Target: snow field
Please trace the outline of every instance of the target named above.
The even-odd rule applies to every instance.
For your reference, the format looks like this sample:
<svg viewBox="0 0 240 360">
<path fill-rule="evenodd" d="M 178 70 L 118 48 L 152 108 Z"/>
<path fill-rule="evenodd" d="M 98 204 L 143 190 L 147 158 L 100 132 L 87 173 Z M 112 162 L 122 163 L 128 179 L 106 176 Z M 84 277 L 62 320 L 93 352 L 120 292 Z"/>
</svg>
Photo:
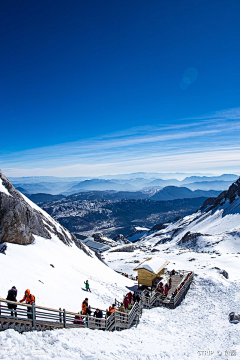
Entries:
<svg viewBox="0 0 240 360">
<path fill-rule="evenodd" d="M 238 356 L 240 352 L 239 338 L 240 334 L 240 326 L 228 323 L 228 315 L 230 311 L 237 311 L 239 307 L 239 300 L 240 282 L 231 283 L 228 287 L 224 288 L 221 282 L 214 281 L 209 277 L 196 277 L 186 297 L 180 306 L 173 310 L 165 308 L 156 308 L 143 311 L 143 315 L 138 326 L 121 332 L 107 332 L 85 329 L 66 329 L 42 332 L 35 332 L 20 334 L 11 329 L 0 333 L 0 359 L 36 360 L 41 359 L 60 359 L 105 360 L 109 359 L 120 360 L 126 358 L 136 360 L 169 359 L 178 360 L 191 359 L 195 360 L 200 358 L 198 351 L 212 351 L 213 355 L 201 358 L 214 360 L 220 358 L 217 352 L 235 351 Z M 229 357 L 221 357 L 225 360 Z"/>
<path fill-rule="evenodd" d="M 18 301 L 22 298 L 26 289 L 29 288 L 31 292 L 36 298 L 36 304 L 42 306 L 59 309 L 59 307 L 64 308 L 69 311 L 77 312 L 81 310 L 82 301 L 88 296 L 90 306 L 106 309 L 113 302 L 115 298 L 122 299 L 122 296 L 127 290 L 125 286 L 132 286 L 133 282 L 129 279 L 123 277 L 112 270 L 95 257 L 91 258 L 73 244 L 71 246 L 67 246 L 60 241 L 54 234 L 50 241 L 35 235 L 35 244 L 27 245 L 8 244 L 6 255 L 0 253 L 0 272 L 5 276 L 1 276 L 0 291 L 0 297 L 6 298 L 8 290 L 14 285 L 18 288 Z M 92 293 L 84 291 L 84 283 L 88 278 Z M 54 264 L 54 268 L 49 265 Z"/>
</svg>

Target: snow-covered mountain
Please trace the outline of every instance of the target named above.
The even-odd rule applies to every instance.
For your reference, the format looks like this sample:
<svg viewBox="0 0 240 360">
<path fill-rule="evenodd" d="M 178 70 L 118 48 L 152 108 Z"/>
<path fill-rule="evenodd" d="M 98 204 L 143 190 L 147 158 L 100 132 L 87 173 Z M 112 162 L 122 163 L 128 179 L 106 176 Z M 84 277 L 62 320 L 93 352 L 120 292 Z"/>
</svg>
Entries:
<svg viewBox="0 0 240 360">
<path fill-rule="evenodd" d="M 223 192 L 216 198 L 208 198 L 199 211 L 176 222 L 170 224 L 166 227 L 146 237 L 141 239 L 142 242 L 150 244 L 155 247 L 163 243 L 170 242 L 171 245 L 176 244 L 197 250 L 212 252 L 220 252 L 226 250 L 240 252 L 240 178 L 230 186 L 228 190 Z"/>
<path fill-rule="evenodd" d="M 135 275 L 133 268 L 144 259 L 160 255 L 170 261 L 168 268 L 194 271 L 195 277 L 186 297 L 178 308 L 171 310 L 164 307 L 159 307 L 144 311 L 138 326 L 121 332 L 113 332 L 93 331 L 89 329 L 61 329 L 54 331 L 26 333 L 22 334 L 10 330 L 0 333 L 0 355 L 3 359 L 18 358 L 20 353 L 21 359 L 53 358 L 62 359 L 97 359 L 101 360 L 112 359 L 120 360 L 127 355 L 131 359 L 139 360 L 166 359 L 180 360 L 204 358 L 219 359 L 238 358 L 240 351 L 239 339 L 240 333 L 239 325 L 229 324 L 228 315 L 231 311 L 239 312 L 240 292 L 239 255 L 239 180 L 216 199 L 208 199 L 200 211 L 174 222 L 157 226 L 145 234 L 133 252 L 104 252 L 105 260 L 113 269 Z M 82 299 L 87 295 L 91 305 L 106 308 L 114 297 L 120 298 L 126 290 L 125 285 L 133 285 L 132 281 L 114 272 L 94 257 L 90 257 L 72 242 L 67 245 L 58 238 L 56 234 L 52 234 L 50 240 L 33 234 L 34 240 L 30 245 L 8 244 L 6 255 L 0 254 L 0 271 L 5 274 L 0 283 L 0 296 L 6 297 L 6 290 L 13 285 L 17 285 L 21 297 L 26 287 L 30 287 L 31 291 L 36 297 L 38 304 L 55 307 L 64 307 L 68 310 L 76 311 L 80 309 Z M 87 293 L 82 290 L 83 281 L 88 278 L 93 293 Z M 7 188 L 0 182 L 1 196 L 9 196 Z M 197 239 L 196 244 L 192 241 L 181 243 L 192 233 Z M 206 244 L 206 238 L 211 244 Z M 220 243 L 215 240 L 221 238 Z"/>
<path fill-rule="evenodd" d="M 7 292 L 14 284 L 17 288 L 19 301 L 23 296 L 25 289 L 29 288 L 36 298 L 36 304 L 54 308 L 62 307 L 70 311 L 80 311 L 83 299 L 87 296 L 91 305 L 105 309 L 114 301 L 115 297 L 120 298 L 127 290 L 125 286 L 130 286 L 134 283 L 115 272 L 98 259 L 90 249 L 86 247 L 69 232 L 48 214 L 15 189 L 6 177 L 0 172 L 0 244 L 6 244 L 7 248 L 4 253 L 0 253 L 0 271 L 1 275 L 0 290 L 0 298 L 6 298 Z M 84 282 L 88 278 L 92 292 L 87 294 L 84 289 Z"/>
</svg>

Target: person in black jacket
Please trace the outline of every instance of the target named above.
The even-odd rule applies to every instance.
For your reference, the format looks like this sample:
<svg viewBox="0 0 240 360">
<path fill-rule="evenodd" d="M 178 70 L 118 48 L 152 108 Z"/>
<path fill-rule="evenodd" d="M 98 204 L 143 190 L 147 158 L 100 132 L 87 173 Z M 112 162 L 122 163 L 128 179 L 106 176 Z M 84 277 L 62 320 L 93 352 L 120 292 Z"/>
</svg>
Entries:
<svg viewBox="0 0 240 360">
<path fill-rule="evenodd" d="M 94 313 L 94 317 L 96 317 L 96 325 L 100 327 L 101 325 L 101 320 L 99 319 L 103 318 L 103 314 L 101 310 L 97 309 L 96 310 Z"/>
<path fill-rule="evenodd" d="M 13 301 L 17 302 L 17 290 L 15 286 L 13 286 L 8 292 L 8 294 L 6 300 Z M 8 309 L 11 309 L 12 310 L 11 312 L 11 316 L 14 316 L 14 312 L 13 310 L 15 310 L 15 317 L 17 317 L 17 311 L 16 313 L 17 305 L 10 303 L 8 303 Z"/>
</svg>

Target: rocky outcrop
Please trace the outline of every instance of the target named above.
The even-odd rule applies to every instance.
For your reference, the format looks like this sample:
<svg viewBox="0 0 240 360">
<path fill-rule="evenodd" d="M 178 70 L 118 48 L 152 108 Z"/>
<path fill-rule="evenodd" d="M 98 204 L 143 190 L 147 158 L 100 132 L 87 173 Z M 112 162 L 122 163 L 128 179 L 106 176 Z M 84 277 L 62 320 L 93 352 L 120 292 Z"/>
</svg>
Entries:
<svg viewBox="0 0 240 360">
<path fill-rule="evenodd" d="M 210 198 L 206 200 L 200 209 L 202 211 L 207 211 L 212 210 L 217 207 L 224 205 L 224 204 L 228 199 L 229 203 L 230 204 L 231 204 L 235 201 L 237 197 L 240 197 L 240 178 L 232 184 L 227 191 L 223 191 L 217 198 Z"/>
<path fill-rule="evenodd" d="M 155 225 L 149 230 L 154 232 L 155 231 L 156 231 L 164 229 L 167 225 L 166 225 L 162 223 L 159 223 Z"/>
<path fill-rule="evenodd" d="M 34 240 L 33 234 L 49 239 L 52 238 L 46 226 L 44 226 L 42 214 L 33 209 L 24 199 L 22 195 L 16 190 L 5 176 L 0 172 L 0 180 L 7 192 L 0 192 L 0 243 L 7 242 L 11 243 L 24 244 L 31 244 Z"/>
<path fill-rule="evenodd" d="M 131 243 L 124 235 L 120 234 L 116 235 L 114 238 L 113 236 L 113 240 L 119 243 L 123 244 L 127 244 Z"/>
<path fill-rule="evenodd" d="M 46 239 L 50 239 L 54 233 L 61 241 L 67 245 L 69 245 L 74 242 L 79 247 L 87 252 L 85 246 L 81 243 L 67 230 L 38 207 L 17 190 L 14 187 L 11 183 L 3 174 L 0 169 L 0 243 L 13 243 L 23 245 L 34 243 L 34 235 L 40 236 Z"/>
<path fill-rule="evenodd" d="M 227 280 L 229 277 L 228 272 L 224 270 L 220 270 L 220 274 L 223 275 Z"/>
<path fill-rule="evenodd" d="M 202 236 L 202 234 L 200 233 L 191 233 L 189 230 L 181 239 L 178 243 L 178 244 L 182 246 L 186 246 L 186 244 L 191 245 L 191 247 L 193 247 L 197 246 L 197 241 L 200 236 Z"/>
<path fill-rule="evenodd" d="M 92 235 L 92 236 L 94 240 L 95 241 L 99 243 L 102 243 L 107 245 L 114 246 L 119 245 L 119 243 L 109 238 L 108 238 L 101 233 L 99 232 L 100 233 L 96 233 Z"/>
</svg>

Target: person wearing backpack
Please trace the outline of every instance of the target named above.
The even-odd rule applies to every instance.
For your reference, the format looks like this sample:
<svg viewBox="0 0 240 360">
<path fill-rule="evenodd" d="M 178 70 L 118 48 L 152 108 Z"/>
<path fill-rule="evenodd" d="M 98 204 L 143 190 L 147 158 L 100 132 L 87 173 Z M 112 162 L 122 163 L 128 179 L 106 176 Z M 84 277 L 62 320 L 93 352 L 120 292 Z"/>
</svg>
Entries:
<svg viewBox="0 0 240 360">
<path fill-rule="evenodd" d="M 13 287 L 8 291 L 8 294 L 6 300 L 13 301 L 17 302 L 17 290 L 15 286 L 11 286 Z M 15 314 L 15 317 L 17 317 L 17 311 L 16 313 L 17 305 L 9 303 L 8 304 L 8 309 L 11 309 L 11 316 L 14 316 L 14 312 Z M 15 310 L 15 312 L 14 311 L 12 310 Z"/>
<path fill-rule="evenodd" d="M 28 288 L 25 292 L 24 296 L 22 300 L 20 300 L 20 302 L 24 302 L 25 300 L 26 304 L 28 304 L 33 305 L 31 304 L 35 303 L 35 299 L 34 295 L 31 294 L 29 289 Z M 29 319 L 32 319 L 33 318 L 32 313 L 32 305 L 31 307 L 27 307 L 27 315 Z"/>
<path fill-rule="evenodd" d="M 85 299 L 82 304 L 82 315 L 87 315 L 87 310 L 89 307 L 88 302 L 88 298 L 85 298 Z"/>
</svg>

